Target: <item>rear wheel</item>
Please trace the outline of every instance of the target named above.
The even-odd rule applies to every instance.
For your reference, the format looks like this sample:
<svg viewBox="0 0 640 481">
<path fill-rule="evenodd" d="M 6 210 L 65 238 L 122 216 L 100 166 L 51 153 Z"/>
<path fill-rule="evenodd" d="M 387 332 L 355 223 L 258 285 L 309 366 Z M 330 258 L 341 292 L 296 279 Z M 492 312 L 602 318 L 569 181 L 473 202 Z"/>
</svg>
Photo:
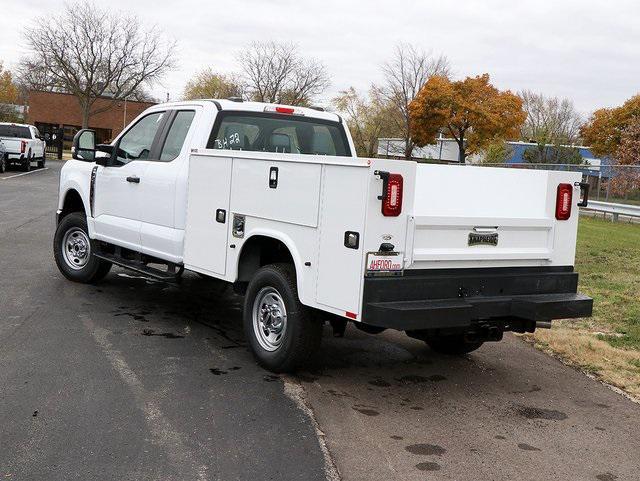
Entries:
<svg viewBox="0 0 640 481">
<path fill-rule="evenodd" d="M 274 372 L 290 372 L 307 362 L 320 345 L 322 333 L 322 323 L 312 318 L 308 309 L 299 302 L 294 269 L 287 264 L 274 264 L 260 268 L 249 282 L 244 303 L 244 329 L 245 335 L 259 364 Z"/>
<path fill-rule="evenodd" d="M 53 245 L 55 261 L 60 271 L 67 279 L 77 282 L 88 283 L 95 282 L 105 277 L 111 269 L 111 263 L 96 258 L 93 254 L 97 248 L 95 242 L 89 238 L 86 220 L 84 213 L 74 212 L 64 217 L 60 222 L 55 232 Z"/>
<path fill-rule="evenodd" d="M 22 161 L 21 167 L 24 172 L 29 172 L 31 168 L 31 157 L 30 152 Z"/>
<path fill-rule="evenodd" d="M 7 160 L 5 155 L 2 155 L 0 158 L 0 173 L 2 173 L 6 172 L 7 168 Z"/>
<path fill-rule="evenodd" d="M 38 168 L 42 169 L 43 168 L 45 167 L 45 163 L 46 161 L 44 156 L 38 160 L 37 164 Z"/>
<path fill-rule="evenodd" d="M 452 355 L 461 355 L 469 353 L 476 350 L 483 345 L 483 341 L 467 341 L 462 333 L 457 335 L 437 336 L 427 336 L 424 340 L 433 351 L 443 354 Z"/>
</svg>

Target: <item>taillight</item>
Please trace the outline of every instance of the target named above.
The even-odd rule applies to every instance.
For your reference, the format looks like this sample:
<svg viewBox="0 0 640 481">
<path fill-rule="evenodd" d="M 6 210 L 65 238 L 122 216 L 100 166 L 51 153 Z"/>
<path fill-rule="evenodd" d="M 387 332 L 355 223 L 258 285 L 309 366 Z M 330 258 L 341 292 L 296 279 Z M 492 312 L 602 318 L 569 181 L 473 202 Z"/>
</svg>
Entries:
<svg viewBox="0 0 640 481">
<path fill-rule="evenodd" d="M 25 153 L 26 149 L 26 141 L 22 140 L 21 143 L 21 153 Z"/>
<path fill-rule="evenodd" d="M 383 194 L 382 205 L 382 214 L 385 216 L 399 216 L 402 210 L 403 188 L 403 179 L 402 175 L 389 173 L 385 183 L 385 190 Z"/>
<path fill-rule="evenodd" d="M 556 220 L 566 220 L 570 218 L 571 214 L 572 200 L 573 186 L 567 183 L 563 183 L 558 185 L 557 189 L 556 208 Z"/>
</svg>

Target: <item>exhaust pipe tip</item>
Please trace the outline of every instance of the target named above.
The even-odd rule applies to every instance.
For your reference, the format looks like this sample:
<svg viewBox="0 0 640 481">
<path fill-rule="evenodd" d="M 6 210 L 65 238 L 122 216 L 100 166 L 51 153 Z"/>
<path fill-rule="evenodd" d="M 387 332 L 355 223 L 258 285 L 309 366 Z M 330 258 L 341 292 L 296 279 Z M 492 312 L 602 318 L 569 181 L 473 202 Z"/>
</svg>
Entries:
<svg viewBox="0 0 640 481">
<path fill-rule="evenodd" d="M 536 328 L 547 329 L 551 329 L 551 321 L 536 321 L 535 326 Z"/>
</svg>

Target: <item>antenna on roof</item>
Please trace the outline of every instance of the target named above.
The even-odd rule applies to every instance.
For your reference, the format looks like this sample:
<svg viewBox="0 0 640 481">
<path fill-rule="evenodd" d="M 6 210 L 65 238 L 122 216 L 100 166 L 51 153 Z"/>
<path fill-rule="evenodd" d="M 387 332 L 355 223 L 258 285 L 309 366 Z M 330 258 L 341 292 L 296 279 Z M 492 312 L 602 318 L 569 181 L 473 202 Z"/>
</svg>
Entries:
<svg viewBox="0 0 640 481">
<path fill-rule="evenodd" d="M 321 111 L 324 112 L 325 110 L 325 108 L 320 106 L 310 106 L 309 108 L 317 111 Z"/>
<path fill-rule="evenodd" d="M 235 97 L 228 97 L 227 100 L 235 102 L 244 102 L 244 99 L 241 97 L 233 96 Z"/>
</svg>

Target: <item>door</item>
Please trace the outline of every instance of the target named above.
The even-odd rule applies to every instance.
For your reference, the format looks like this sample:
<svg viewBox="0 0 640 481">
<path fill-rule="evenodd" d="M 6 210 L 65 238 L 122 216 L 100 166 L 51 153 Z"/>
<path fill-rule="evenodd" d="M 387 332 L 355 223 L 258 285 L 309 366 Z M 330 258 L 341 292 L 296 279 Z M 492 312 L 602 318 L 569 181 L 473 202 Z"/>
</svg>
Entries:
<svg viewBox="0 0 640 481">
<path fill-rule="evenodd" d="M 116 143 L 116 155 L 112 165 L 98 168 L 95 186 L 95 205 L 94 210 L 96 239 L 108 242 L 136 250 L 140 249 L 141 206 L 143 199 L 139 188 L 144 179 L 146 164 L 157 145 L 159 135 L 165 122 L 165 112 L 153 112 L 141 118 L 127 130 Z"/>
<path fill-rule="evenodd" d="M 142 200 L 140 207 L 140 233 L 141 251 L 172 262 L 182 262 L 184 233 L 184 220 L 180 226 L 176 221 L 176 213 L 186 211 L 187 168 L 191 133 L 194 129 L 195 108 L 167 112 L 168 118 L 159 142 L 157 155 L 154 151 L 151 159 L 145 162 L 146 166 L 144 176 L 137 189 Z"/>
<path fill-rule="evenodd" d="M 227 232 L 232 221 L 229 210 L 233 158 L 229 157 L 206 156 L 197 154 L 193 154 L 190 159 L 189 166 L 187 219 L 185 233 L 184 262 L 186 267 L 199 272 L 224 276 L 226 272 L 227 242 Z"/>
</svg>

